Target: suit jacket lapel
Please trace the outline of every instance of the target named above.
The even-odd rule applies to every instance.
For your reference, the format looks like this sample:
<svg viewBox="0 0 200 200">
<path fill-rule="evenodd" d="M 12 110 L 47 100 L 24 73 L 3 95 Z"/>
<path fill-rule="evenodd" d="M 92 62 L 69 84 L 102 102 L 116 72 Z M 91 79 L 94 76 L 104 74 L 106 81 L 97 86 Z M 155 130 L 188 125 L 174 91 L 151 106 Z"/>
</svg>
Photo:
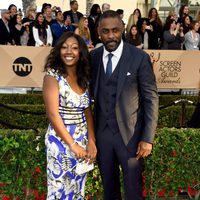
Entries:
<svg viewBox="0 0 200 200">
<path fill-rule="evenodd" d="M 127 75 L 128 70 L 131 64 L 131 62 L 129 62 L 130 58 L 130 53 L 127 48 L 126 44 L 124 43 L 122 54 L 118 64 L 119 66 L 118 85 L 117 83 L 117 100 L 122 90 L 123 86 L 124 83 Z"/>
</svg>

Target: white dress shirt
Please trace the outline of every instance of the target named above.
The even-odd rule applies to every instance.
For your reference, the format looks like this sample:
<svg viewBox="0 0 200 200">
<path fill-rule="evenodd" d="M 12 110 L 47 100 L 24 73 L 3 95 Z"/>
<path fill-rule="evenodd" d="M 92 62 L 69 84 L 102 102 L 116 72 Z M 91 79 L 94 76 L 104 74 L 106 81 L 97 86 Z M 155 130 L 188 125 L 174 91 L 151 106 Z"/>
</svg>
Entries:
<svg viewBox="0 0 200 200">
<path fill-rule="evenodd" d="M 108 60 L 108 54 L 112 53 L 113 54 L 112 59 L 112 72 L 114 71 L 117 65 L 122 54 L 123 48 L 123 40 L 121 40 L 120 44 L 116 50 L 111 52 L 108 52 L 105 48 L 104 46 L 103 55 L 103 63 L 105 72 L 106 72 L 106 68 Z"/>
</svg>

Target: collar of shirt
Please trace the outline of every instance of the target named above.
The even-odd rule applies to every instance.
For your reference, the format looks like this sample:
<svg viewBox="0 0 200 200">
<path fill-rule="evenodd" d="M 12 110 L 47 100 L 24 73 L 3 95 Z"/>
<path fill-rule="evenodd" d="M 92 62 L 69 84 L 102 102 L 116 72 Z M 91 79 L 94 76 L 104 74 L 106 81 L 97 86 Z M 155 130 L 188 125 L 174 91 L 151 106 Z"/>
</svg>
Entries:
<svg viewBox="0 0 200 200">
<path fill-rule="evenodd" d="M 104 69 L 106 72 L 106 68 L 108 60 L 108 54 L 111 53 L 113 54 L 112 61 L 112 72 L 114 71 L 117 65 L 122 54 L 123 48 L 123 40 L 121 40 L 120 44 L 116 50 L 111 52 L 108 52 L 105 48 L 104 46 L 103 53 L 103 61 Z"/>
</svg>

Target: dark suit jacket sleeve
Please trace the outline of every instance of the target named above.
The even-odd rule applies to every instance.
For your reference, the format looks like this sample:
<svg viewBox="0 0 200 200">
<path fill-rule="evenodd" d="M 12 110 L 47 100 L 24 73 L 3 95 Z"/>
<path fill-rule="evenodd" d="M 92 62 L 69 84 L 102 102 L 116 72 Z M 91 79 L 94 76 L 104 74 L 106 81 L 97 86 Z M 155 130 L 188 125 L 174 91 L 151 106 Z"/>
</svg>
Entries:
<svg viewBox="0 0 200 200">
<path fill-rule="evenodd" d="M 93 99 L 94 97 L 94 87 L 96 83 L 97 77 L 98 65 L 99 67 L 98 62 L 98 58 L 99 58 L 98 54 L 99 48 L 98 50 L 96 49 L 97 50 L 92 50 L 90 53 L 91 69 L 91 73 L 90 88 L 90 94 Z"/>
<path fill-rule="evenodd" d="M 72 16 L 72 12 L 70 9 L 69 11 L 65 11 L 63 14 L 64 18 L 64 22 L 69 14 L 69 16 L 70 16 L 72 24 L 73 22 L 74 24 L 73 14 Z M 82 17 L 83 17 L 83 14 L 79 12 L 77 12 L 78 20 Z"/>
<path fill-rule="evenodd" d="M 2 19 L 0 19 L 0 44 L 3 44 L 4 45 L 8 43 L 8 42 L 12 44 L 12 38 L 11 33 L 8 32 L 6 27 Z"/>
<path fill-rule="evenodd" d="M 66 11 L 63 13 L 63 16 L 64 16 L 64 21 L 66 20 L 67 16 L 69 15 L 71 19 L 71 22 L 73 19 L 72 19 L 72 14 L 70 10 L 69 11 Z M 73 22 L 72 23 L 73 23 Z"/>
<path fill-rule="evenodd" d="M 147 142 L 152 143 L 154 138 L 156 128 L 157 124 L 158 114 L 158 97 L 156 83 L 155 77 L 151 63 L 149 55 L 145 53 L 142 63 L 138 70 L 138 84 L 141 97 L 140 96 L 141 100 L 143 115 L 143 124 L 142 135 L 141 140 Z"/>
<path fill-rule="evenodd" d="M 79 12 L 77 12 L 78 17 L 79 21 L 82 16 L 83 18 L 83 14 Z"/>
</svg>

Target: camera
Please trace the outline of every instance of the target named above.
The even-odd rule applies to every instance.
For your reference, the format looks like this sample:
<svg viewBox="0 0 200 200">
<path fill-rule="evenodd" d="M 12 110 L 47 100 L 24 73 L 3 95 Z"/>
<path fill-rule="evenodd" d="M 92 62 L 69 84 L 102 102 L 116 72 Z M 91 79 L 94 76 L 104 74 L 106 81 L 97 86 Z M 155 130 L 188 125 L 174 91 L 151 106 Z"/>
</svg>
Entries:
<svg viewBox="0 0 200 200">
<path fill-rule="evenodd" d="M 152 28 L 150 26 L 146 26 L 146 28 L 144 29 L 150 30 Z"/>
</svg>

